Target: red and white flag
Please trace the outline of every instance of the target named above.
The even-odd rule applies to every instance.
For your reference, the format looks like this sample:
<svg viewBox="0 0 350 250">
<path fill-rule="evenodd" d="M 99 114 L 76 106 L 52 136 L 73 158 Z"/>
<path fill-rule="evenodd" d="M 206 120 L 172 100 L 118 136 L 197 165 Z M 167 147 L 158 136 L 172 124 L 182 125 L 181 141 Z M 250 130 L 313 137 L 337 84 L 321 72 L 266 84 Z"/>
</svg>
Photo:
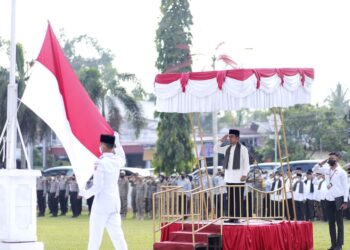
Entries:
<svg viewBox="0 0 350 250">
<path fill-rule="evenodd" d="M 33 67 L 31 75 L 22 98 L 22 102 L 42 119 L 56 134 L 66 151 L 75 173 L 80 188 L 84 188 L 86 182 L 92 174 L 94 169 L 94 164 L 100 155 L 99 148 L 99 142 L 100 134 L 109 134 L 113 135 L 113 130 L 100 113 L 80 82 L 64 53 L 52 29 L 50 23 L 40 52 Z"/>
</svg>

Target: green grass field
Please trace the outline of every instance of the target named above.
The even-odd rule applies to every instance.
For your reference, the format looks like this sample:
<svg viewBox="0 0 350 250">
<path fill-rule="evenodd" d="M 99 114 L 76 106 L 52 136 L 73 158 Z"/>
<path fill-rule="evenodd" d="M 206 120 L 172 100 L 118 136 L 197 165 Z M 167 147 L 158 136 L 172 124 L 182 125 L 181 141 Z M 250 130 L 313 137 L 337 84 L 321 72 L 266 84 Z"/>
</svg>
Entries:
<svg viewBox="0 0 350 250">
<path fill-rule="evenodd" d="M 48 216 L 38 218 L 38 239 L 44 243 L 46 250 L 82 250 L 87 249 L 88 235 L 88 215 L 84 213 L 81 217 L 73 219 L 69 216 L 52 218 Z M 123 221 L 122 225 L 129 250 L 148 250 L 152 249 L 153 239 L 153 224 L 152 220 L 139 221 L 128 218 Z M 314 250 L 322 250 L 327 249 L 330 245 L 330 240 L 328 230 L 328 224 L 321 222 L 314 222 Z M 350 249 L 350 221 L 345 220 L 345 244 L 342 249 Z M 110 250 L 114 248 L 108 236 L 107 232 L 105 232 L 101 250 Z"/>
</svg>

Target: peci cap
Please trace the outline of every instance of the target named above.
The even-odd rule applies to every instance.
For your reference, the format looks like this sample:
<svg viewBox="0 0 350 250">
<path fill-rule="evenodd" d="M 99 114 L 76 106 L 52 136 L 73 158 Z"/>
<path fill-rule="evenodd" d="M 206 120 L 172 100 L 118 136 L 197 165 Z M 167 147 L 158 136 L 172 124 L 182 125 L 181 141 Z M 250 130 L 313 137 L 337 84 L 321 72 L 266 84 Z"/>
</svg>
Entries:
<svg viewBox="0 0 350 250">
<path fill-rule="evenodd" d="M 235 135 L 237 137 L 241 136 L 240 135 L 240 131 L 236 129 L 230 129 L 229 131 L 229 135 Z"/>
<path fill-rule="evenodd" d="M 308 175 L 312 175 L 313 173 L 314 172 L 310 169 L 309 169 L 306 174 Z"/>
<path fill-rule="evenodd" d="M 109 144 L 114 145 L 115 143 L 115 137 L 114 135 L 102 134 L 101 134 L 100 138 L 100 142 Z"/>
</svg>

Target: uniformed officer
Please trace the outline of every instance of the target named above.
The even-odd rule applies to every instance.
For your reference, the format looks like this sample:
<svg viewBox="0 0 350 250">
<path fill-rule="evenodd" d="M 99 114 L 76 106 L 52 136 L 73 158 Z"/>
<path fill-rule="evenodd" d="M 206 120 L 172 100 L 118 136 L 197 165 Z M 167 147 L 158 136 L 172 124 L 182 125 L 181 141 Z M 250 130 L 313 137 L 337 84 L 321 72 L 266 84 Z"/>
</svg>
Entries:
<svg viewBox="0 0 350 250">
<path fill-rule="evenodd" d="M 72 218 L 76 218 L 77 217 L 80 215 L 79 208 L 78 194 L 79 190 L 78 184 L 76 180 L 75 175 L 73 175 L 71 179 L 70 179 L 68 183 L 70 200 L 72 213 Z"/>
<path fill-rule="evenodd" d="M 58 211 L 58 203 L 59 189 L 59 185 L 58 176 L 56 177 L 52 177 L 52 179 L 50 183 L 49 195 L 50 199 L 51 207 L 51 213 L 52 213 L 51 217 L 57 217 Z"/>
<path fill-rule="evenodd" d="M 156 183 L 153 177 L 151 176 L 149 176 L 147 182 L 147 186 L 146 203 L 146 207 L 145 212 L 146 210 L 146 216 L 148 219 L 152 219 L 153 205 L 153 194 L 156 193 L 157 187 Z"/>
<path fill-rule="evenodd" d="M 138 177 L 136 180 L 135 186 L 136 192 L 136 200 L 137 214 L 137 218 L 138 220 L 142 220 L 144 219 L 145 209 L 145 203 L 147 196 L 147 187 L 146 182 L 145 182 L 143 177 L 139 176 Z"/>
<path fill-rule="evenodd" d="M 121 203 L 121 209 L 120 214 L 122 219 L 126 218 L 128 207 L 128 199 L 129 183 L 128 178 L 124 175 L 126 175 L 125 171 L 120 171 L 120 176 L 118 181 L 119 191 Z"/>
<path fill-rule="evenodd" d="M 41 176 L 37 178 L 36 188 L 37 190 L 37 199 L 38 207 L 39 211 L 38 216 L 39 217 L 45 216 L 46 204 L 46 194 L 47 190 L 46 189 L 47 187 L 46 182 L 46 178 L 43 176 Z"/>
<path fill-rule="evenodd" d="M 135 219 L 136 218 L 137 210 L 136 193 L 136 181 L 138 178 L 138 173 L 134 173 L 130 180 L 131 186 L 131 204 L 133 213 L 133 217 L 131 218 Z"/>
<path fill-rule="evenodd" d="M 86 202 L 88 207 L 89 215 L 91 214 L 91 210 L 94 198 L 94 196 L 89 197 L 91 198 L 86 199 Z M 93 185 L 93 175 L 88 181 L 86 185 L 86 189 L 90 189 Z"/>
<path fill-rule="evenodd" d="M 60 215 L 63 216 L 65 216 L 68 210 L 67 204 L 68 200 L 68 187 L 67 178 L 63 175 L 59 177 L 59 201 L 61 213 Z"/>
<path fill-rule="evenodd" d="M 95 196 L 90 216 L 89 229 L 89 239 L 88 250 L 98 250 L 102 241 L 104 230 L 106 227 L 115 249 L 122 250 L 126 250 L 127 246 L 121 226 L 120 205 L 120 200 L 119 189 L 117 183 L 121 167 L 125 165 L 125 153 L 119 142 L 119 138 L 111 135 L 101 135 L 100 140 L 100 148 L 102 155 L 96 163 L 96 168 L 93 175 L 94 177 L 93 185 L 90 189 L 81 191 L 81 193 L 85 198 L 89 198 L 94 195 Z M 113 148 L 116 143 L 116 149 Z"/>
</svg>

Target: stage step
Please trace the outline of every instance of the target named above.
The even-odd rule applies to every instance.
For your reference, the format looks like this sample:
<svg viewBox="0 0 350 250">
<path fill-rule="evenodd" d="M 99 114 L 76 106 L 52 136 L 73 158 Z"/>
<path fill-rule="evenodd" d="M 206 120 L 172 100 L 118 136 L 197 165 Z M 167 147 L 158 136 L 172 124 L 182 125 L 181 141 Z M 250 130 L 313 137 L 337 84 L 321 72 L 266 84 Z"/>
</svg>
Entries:
<svg viewBox="0 0 350 250">
<path fill-rule="evenodd" d="M 192 242 L 186 242 L 168 241 L 162 241 L 164 242 L 160 242 L 154 243 L 153 250 L 208 250 L 207 245 L 208 244 L 202 243 L 195 243 L 195 245 L 192 244 Z"/>
<path fill-rule="evenodd" d="M 170 232 L 169 239 L 169 241 L 188 242 L 192 242 L 192 232 L 188 231 L 173 231 L 175 232 Z M 199 232 L 195 233 L 195 242 L 197 242 L 208 243 L 208 237 L 211 236 L 216 236 L 216 234 L 209 232 Z"/>
</svg>

